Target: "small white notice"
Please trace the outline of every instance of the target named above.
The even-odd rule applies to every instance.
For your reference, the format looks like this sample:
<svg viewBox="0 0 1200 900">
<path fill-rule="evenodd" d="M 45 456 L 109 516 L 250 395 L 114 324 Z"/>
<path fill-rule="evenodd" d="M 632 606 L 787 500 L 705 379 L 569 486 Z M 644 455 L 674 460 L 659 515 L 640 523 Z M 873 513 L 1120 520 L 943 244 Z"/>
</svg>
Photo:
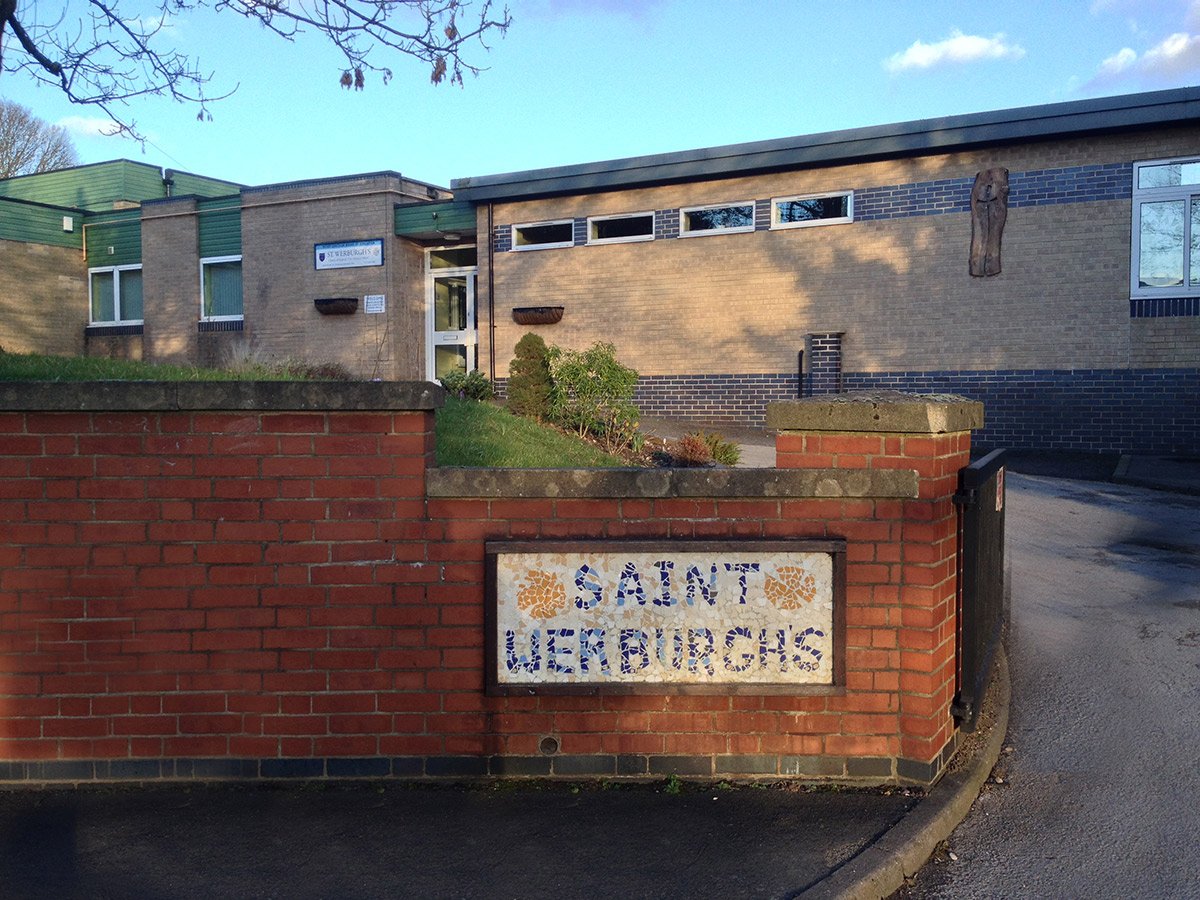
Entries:
<svg viewBox="0 0 1200 900">
<path fill-rule="evenodd" d="M 364 312 L 367 314 L 383 314 L 386 310 L 386 296 L 382 294 L 377 294 L 373 295 L 364 295 Z"/>
</svg>

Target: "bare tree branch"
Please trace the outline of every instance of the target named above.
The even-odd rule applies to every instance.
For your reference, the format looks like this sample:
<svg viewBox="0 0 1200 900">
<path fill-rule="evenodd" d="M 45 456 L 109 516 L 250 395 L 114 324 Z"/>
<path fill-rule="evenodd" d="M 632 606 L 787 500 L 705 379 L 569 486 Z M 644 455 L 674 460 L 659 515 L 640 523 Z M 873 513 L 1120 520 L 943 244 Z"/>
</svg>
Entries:
<svg viewBox="0 0 1200 900">
<path fill-rule="evenodd" d="M 170 46 L 164 33 L 176 17 L 202 9 L 239 16 L 290 42 L 305 34 L 315 34 L 333 43 L 344 59 L 335 77 L 344 88 L 364 89 L 368 74 L 376 74 L 385 85 L 393 77 L 385 57 L 397 54 L 417 59 L 429 65 L 431 81 L 463 85 L 464 73 L 477 74 L 482 70 L 463 56 L 475 43 L 487 50 L 486 38 L 492 33 L 504 34 L 512 21 L 507 8 L 495 14 L 492 0 L 484 0 L 476 11 L 472 0 L 154 0 L 153 14 L 145 18 L 128 12 L 128 0 L 62 0 L 59 13 L 42 20 L 44 0 L 35 9 L 34 0 L 0 0 L 0 76 L 24 75 L 58 87 L 73 103 L 96 106 L 112 120 L 114 132 L 145 140 L 126 110 L 132 100 L 146 96 L 164 96 L 196 108 L 198 119 L 211 119 L 210 103 L 228 97 L 237 87 L 210 95 L 213 73 L 201 69 L 196 59 Z"/>
<path fill-rule="evenodd" d="M 35 116 L 27 107 L 0 99 L 0 178 L 50 171 L 77 164 L 76 152 L 64 128 L 51 125 Z"/>
</svg>

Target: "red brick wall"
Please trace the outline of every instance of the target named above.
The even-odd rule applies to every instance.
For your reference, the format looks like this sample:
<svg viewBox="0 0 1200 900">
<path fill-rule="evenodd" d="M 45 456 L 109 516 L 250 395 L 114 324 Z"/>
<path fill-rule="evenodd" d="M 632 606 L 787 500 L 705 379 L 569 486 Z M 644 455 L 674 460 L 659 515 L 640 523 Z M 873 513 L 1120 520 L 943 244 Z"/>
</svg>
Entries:
<svg viewBox="0 0 1200 900">
<path fill-rule="evenodd" d="M 423 616 L 425 582 L 438 576 L 423 560 L 424 471 L 432 445 L 429 413 L 0 413 L 0 760 L 213 756 L 258 757 L 396 753 L 396 734 L 412 731 L 404 692 L 414 688 L 407 638 Z"/>
<path fill-rule="evenodd" d="M 898 676 L 900 755 L 908 760 L 935 760 L 954 739 L 954 723 L 949 712 L 955 689 L 957 554 L 958 514 L 952 499 L 958 485 L 958 471 L 970 462 L 970 431 L 941 434 L 857 433 L 781 433 L 777 440 L 777 466 L 781 468 L 915 469 L 919 476 L 919 499 L 900 501 L 893 527 L 899 531 L 895 545 L 876 548 L 873 572 L 884 579 L 873 582 L 861 580 L 849 589 L 848 612 L 851 617 L 867 616 L 862 625 L 889 626 L 891 644 L 886 668 Z M 866 549 L 849 545 L 850 571 L 854 572 L 855 557 L 865 564 Z M 878 556 L 879 549 L 888 552 L 888 558 Z"/>
<path fill-rule="evenodd" d="M 905 467 L 921 473 L 921 499 L 426 499 L 425 467 L 431 464 L 433 413 L 295 412 L 0 413 L 0 761 L 65 761 L 57 768 L 21 769 L 15 777 L 100 777 L 120 769 L 72 766 L 80 760 L 253 760 L 249 774 L 778 774 L 881 780 L 932 777 L 952 743 L 949 706 L 954 664 L 954 475 L 966 459 L 967 436 L 780 436 L 779 466 Z M 484 540 L 622 538 L 847 538 L 845 690 L 831 695 L 687 695 L 486 697 L 484 693 Z M 213 771 L 175 762 L 151 775 Z M 546 735 L 561 743 L 554 757 L 539 753 Z"/>
</svg>

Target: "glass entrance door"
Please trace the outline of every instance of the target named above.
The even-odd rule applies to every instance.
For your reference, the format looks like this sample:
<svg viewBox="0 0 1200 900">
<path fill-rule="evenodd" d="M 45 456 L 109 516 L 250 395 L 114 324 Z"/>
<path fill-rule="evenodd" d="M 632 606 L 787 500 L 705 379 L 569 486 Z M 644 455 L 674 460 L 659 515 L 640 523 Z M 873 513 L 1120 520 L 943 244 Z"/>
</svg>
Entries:
<svg viewBox="0 0 1200 900">
<path fill-rule="evenodd" d="M 452 371 L 469 372 L 476 368 L 475 271 L 471 269 L 452 272 L 430 271 L 428 277 L 428 305 L 429 339 L 427 343 L 427 378 L 437 380 Z"/>
</svg>

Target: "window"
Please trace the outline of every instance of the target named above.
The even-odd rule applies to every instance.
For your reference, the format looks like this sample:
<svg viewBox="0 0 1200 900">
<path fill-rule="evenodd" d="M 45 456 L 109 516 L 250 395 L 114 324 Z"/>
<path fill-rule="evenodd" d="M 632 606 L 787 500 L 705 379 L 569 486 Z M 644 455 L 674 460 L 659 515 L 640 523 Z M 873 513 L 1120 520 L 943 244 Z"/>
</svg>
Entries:
<svg viewBox="0 0 1200 900">
<path fill-rule="evenodd" d="M 771 229 L 777 229 L 806 227 L 853 222 L 853 192 L 847 191 L 820 195 L 804 195 L 772 199 L 772 212 Z"/>
<path fill-rule="evenodd" d="M 752 200 L 743 203 L 714 205 L 680 209 L 680 236 L 706 234 L 748 232 L 754 230 L 754 204 Z"/>
<path fill-rule="evenodd" d="M 202 302 L 201 321 L 211 321 L 243 319 L 242 265 L 240 256 L 201 258 Z"/>
<path fill-rule="evenodd" d="M 474 268 L 477 264 L 477 254 L 475 246 L 461 246 L 430 249 L 427 255 L 427 267 L 431 269 L 452 268 Z"/>
<path fill-rule="evenodd" d="M 588 218 L 588 244 L 596 244 L 654 240 L 654 212 L 646 212 L 611 216 Z"/>
<path fill-rule="evenodd" d="M 134 324 L 143 321 L 142 266 L 129 266 L 94 269 L 89 269 L 89 287 L 90 325 Z"/>
<path fill-rule="evenodd" d="M 1175 160 L 1135 163 L 1134 170 L 1131 272 L 1131 294 L 1138 297 L 1189 296 L 1200 294 L 1200 159 Z"/>
<path fill-rule="evenodd" d="M 568 219 L 556 221 L 513 225 L 512 250 L 525 250 L 559 248 L 573 246 L 573 220 Z"/>
</svg>

